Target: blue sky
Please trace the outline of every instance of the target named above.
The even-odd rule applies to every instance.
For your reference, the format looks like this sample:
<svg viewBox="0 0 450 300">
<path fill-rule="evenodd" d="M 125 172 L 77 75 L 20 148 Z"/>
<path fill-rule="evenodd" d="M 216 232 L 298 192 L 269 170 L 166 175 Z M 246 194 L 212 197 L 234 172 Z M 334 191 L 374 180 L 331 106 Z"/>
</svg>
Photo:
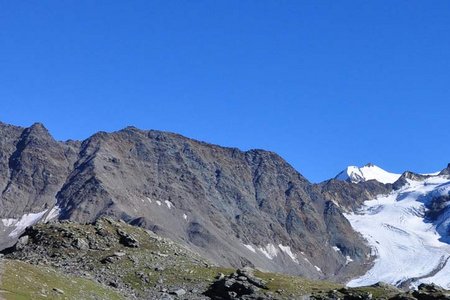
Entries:
<svg viewBox="0 0 450 300">
<path fill-rule="evenodd" d="M 57 139 L 83 139 L 100 130 L 115 131 L 130 124 L 143 129 L 156 129 L 176 132 L 204 141 L 243 149 L 260 148 L 276 151 L 311 181 L 325 180 L 350 164 L 361 165 L 371 161 L 390 171 L 401 172 L 407 169 L 419 172 L 429 172 L 444 168 L 450 160 L 449 126 L 450 92 L 450 1 L 230 1 L 0 1 L 0 121 L 29 127 L 35 121 L 43 122 Z"/>
</svg>

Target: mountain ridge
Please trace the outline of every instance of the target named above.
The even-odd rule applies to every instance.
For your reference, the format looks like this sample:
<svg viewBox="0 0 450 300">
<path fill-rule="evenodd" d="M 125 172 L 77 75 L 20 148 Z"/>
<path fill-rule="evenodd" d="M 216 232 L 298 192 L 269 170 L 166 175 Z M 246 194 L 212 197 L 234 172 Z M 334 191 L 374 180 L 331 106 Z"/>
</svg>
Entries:
<svg viewBox="0 0 450 300">
<path fill-rule="evenodd" d="M 275 152 L 257 149 L 243 151 L 237 148 L 225 147 L 191 139 L 178 134 L 154 130 L 141 130 L 131 126 L 111 133 L 99 132 L 82 141 L 57 142 L 42 124 L 37 123 L 27 128 L 0 123 L 0 185 L 2 191 L 0 198 L 0 249 L 12 246 L 26 227 L 37 222 L 49 222 L 53 218 L 91 224 L 102 217 L 109 217 L 148 229 L 183 245 L 219 265 L 237 267 L 249 265 L 264 270 L 304 276 L 315 279 L 329 279 L 342 282 L 364 275 L 374 264 L 373 245 L 367 245 L 366 233 L 349 221 L 348 214 L 359 210 L 367 201 L 394 193 L 408 185 L 410 180 L 429 178 L 437 175 L 424 175 L 404 171 L 395 182 L 385 184 L 376 180 L 360 180 L 356 183 L 342 178 L 331 179 L 318 184 L 312 183 Z M 440 219 L 445 213 L 446 198 L 442 198 L 429 208 L 433 216 Z M 448 176 L 450 164 L 438 176 Z M 367 169 L 379 168 L 373 165 L 365 165 Z"/>
<path fill-rule="evenodd" d="M 35 124 L 28 128 L 0 125 L 1 135 L 10 137 L 1 143 L 2 183 L 6 192 L 1 197 L 3 235 L 0 240 L 5 248 L 16 241 L 11 233 L 16 233 L 38 214 L 43 213 L 42 220 L 48 220 L 51 216 L 89 224 L 102 216 L 109 216 L 142 226 L 186 245 L 219 264 L 232 266 L 253 265 L 264 269 L 303 275 L 313 278 L 346 278 L 363 272 L 369 251 L 331 198 L 317 185 L 312 184 L 276 153 L 263 150 L 242 151 L 236 148 L 224 147 L 190 139 L 181 135 L 153 130 L 145 131 L 130 127 L 112 133 L 100 132 L 81 142 L 74 141 L 56 142 L 42 124 Z M 342 252 L 328 251 L 337 245 L 341 248 Z M 346 256 L 352 257 L 354 264 L 347 264 Z"/>
</svg>

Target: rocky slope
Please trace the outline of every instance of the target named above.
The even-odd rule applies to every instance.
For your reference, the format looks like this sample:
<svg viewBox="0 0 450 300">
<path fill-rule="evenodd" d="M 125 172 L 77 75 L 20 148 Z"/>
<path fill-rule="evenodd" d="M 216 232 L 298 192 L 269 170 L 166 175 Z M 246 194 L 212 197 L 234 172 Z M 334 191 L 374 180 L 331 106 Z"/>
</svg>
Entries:
<svg viewBox="0 0 450 300">
<path fill-rule="evenodd" d="M 246 299 L 402 299 L 450 299 L 449 292 L 432 285 L 421 285 L 417 291 L 404 292 L 392 286 L 380 283 L 369 287 L 347 288 L 339 284 L 273 273 L 267 273 L 247 267 L 236 270 L 217 267 L 191 251 L 167 239 L 160 237 L 148 230 L 131 226 L 123 222 L 117 222 L 109 218 L 100 218 L 93 224 L 84 225 L 67 221 L 36 225 L 27 229 L 21 237 L 16 245 L 3 251 L 0 261 L 3 271 L 3 275 L 0 281 L 0 295 L 5 299 L 161 299 L 169 300 L 174 299 L 227 299 L 231 300 Z"/>
<path fill-rule="evenodd" d="M 178 292 L 179 294 L 194 290 L 189 298 L 194 299 L 201 298 L 200 290 L 205 291 L 208 285 L 208 276 L 213 277 L 220 269 L 211 267 L 211 263 L 185 248 L 145 230 L 106 218 L 101 218 L 93 224 L 83 225 L 67 221 L 63 223 L 53 223 L 29 227 L 19 239 L 16 245 L 3 251 L 4 259 L 10 263 L 20 261 L 34 266 L 38 269 L 49 268 L 61 273 L 77 278 L 85 278 L 100 285 L 105 290 L 114 292 L 123 298 L 136 299 L 155 299 L 166 294 Z M 41 296 L 54 294 L 52 288 L 47 288 L 44 294 L 38 290 Z M 62 286 L 53 286 L 58 289 L 67 292 Z"/>
<path fill-rule="evenodd" d="M 329 278 L 344 280 L 363 272 L 370 266 L 370 250 L 343 215 L 341 211 L 389 189 L 377 182 L 366 186 L 333 181 L 319 185 L 312 184 L 275 153 L 261 150 L 240 151 L 234 148 L 226 148 L 197 141 L 175 134 L 157 131 L 144 131 L 131 127 L 112 133 L 100 132 L 81 142 L 74 141 L 60 142 L 54 140 L 42 124 L 35 124 L 28 129 L 0 124 L 1 141 L 0 146 L 0 184 L 2 191 L 0 198 L 1 230 L 0 242 L 3 248 L 12 245 L 26 226 L 54 218 L 71 220 L 83 223 L 92 222 L 102 216 L 110 216 L 145 228 L 183 244 L 218 264 L 236 267 L 250 265 L 273 271 L 304 275 L 313 278 Z"/>
</svg>

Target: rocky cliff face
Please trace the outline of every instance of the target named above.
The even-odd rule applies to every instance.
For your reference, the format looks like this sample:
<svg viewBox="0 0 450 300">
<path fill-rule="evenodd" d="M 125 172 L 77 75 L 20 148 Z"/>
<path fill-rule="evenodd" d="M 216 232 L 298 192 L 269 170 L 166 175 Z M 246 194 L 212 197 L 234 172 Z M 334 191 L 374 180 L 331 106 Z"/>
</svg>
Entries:
<svg viewBox="0 0 450 300">
<path fill-rule="evenodd" d="M 57 194 L 63 185 L 77 157 L 77 143 L 60 143 L 55 141 L 41 124 L 35 124 L 29 128 L 21 128 L 0 123 L 0 212 L 2 219 L 0 235 L 0 246 L 4 247 L 10 244 L 18 233 L 29 223 L 39 219 L 55 205 Z"/>
<path fill-rule="evenodd" d="M 55 141 L 41 124 L 36 124 L 27 129 L 0 124 L 0 133 L 1 137 L 0 146 L 0 181 L 1 195 L 0 210 L 4 216 L 19 217 L 25 212 L 38 212 L 54 205 L 57 193 L 64 183 L 77 156 L 77 147 L 70 144 L 59 143 Z"/>
<path fill-rule="evenodd" d="M 83 142 L 56 142 L 42 125 L 36 124 L 27 129 L 0 124 L 0 186 L 2 190 L 0 205 L 3 230 L 1 238 L 3 247 L 10 245 L 23 227 L 37 221 L 54 217 L 85 223 L 93 222 L 101 216 L 108 215 L 148 229 L 182 243 L 220 265 L 233 266 L 252 265 L 266 270 L 304 275 L 314 278 L 332 278 L 343 280 L 366 270 L 370 251 L 360 236 L 354 232 L 346 218 L 342 214 L 342 209 L 349 209 L 376 194 L 389 191 L 390 187 L 372 182 L 360 184 L 332 181 L 319 185 L 312 184 L 275 153 L 261 150 L 240 151 L 234 148 L 225 148 L 189 139 L 176 134 L 157 131 L 144 131 L 131 127 L 112 133 L 98 133 Z"/>
</svg>

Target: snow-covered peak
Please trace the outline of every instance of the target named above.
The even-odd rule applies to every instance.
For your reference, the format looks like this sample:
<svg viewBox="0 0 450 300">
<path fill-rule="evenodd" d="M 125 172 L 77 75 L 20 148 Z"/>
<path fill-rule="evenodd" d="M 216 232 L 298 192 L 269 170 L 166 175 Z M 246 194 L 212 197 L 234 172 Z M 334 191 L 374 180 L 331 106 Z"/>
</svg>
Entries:
<svg viewBox="0 0 450 300">
<path fill-rule="evenodd" d="M 336 176 L 335 179 L 357 183 L 366 181 L 371 180 L 375 180 L 381 183 L 387 184 L 388 183 L 393 183 L 400 178 L 401 174 L 397 174 L 388 172 L 375 165 L 370 163 L 362 167 L 352 166 L 348 167 L 343 171 Z"/>
</svg>

